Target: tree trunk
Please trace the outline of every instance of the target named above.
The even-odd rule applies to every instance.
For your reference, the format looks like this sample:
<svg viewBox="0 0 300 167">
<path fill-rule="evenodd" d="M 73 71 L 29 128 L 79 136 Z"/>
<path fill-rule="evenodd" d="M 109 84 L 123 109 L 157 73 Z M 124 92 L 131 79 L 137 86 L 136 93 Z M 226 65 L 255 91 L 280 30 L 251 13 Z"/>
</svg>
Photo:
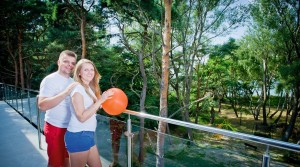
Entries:
<svg viewBox="0 0 300 167">
<path fill-rule="evenodd" d="M 197 76 L 196 74 L 197 78 L 197 91 L 196 98 L 198 99 L 200 98 L 201 84 L 201 80 L 202 78 L 198 75 L 200 71 L 199 68 L 200 70 L 200 65 L 197 66 L 197 72 L 196 70 Z M 197 102 L 196 107 L 195 122 L 195 124 L 198 124 L 198 120 L 200 107 L 200 102 Z"/>
<path fill-rule="evenodd" d="M 278 116 L 274 122 L 274 124 L 277 124 L 279 121 L 281 117 L 283 112 L 283 108 L 282 108 L 279 115 Z"/>
<path fill-rule="evenodd" d="M 160 92 L 161 90 L 160 97 L 160 116 L 163 117 L 167 117 L 168 113 L 167 103 L 168 93 L 169 72 L 169 56 L 170 48 L 171 28 L 171 8 L 172 0 L 164 0 L 165 10 L 164 28 L 163 37 L 163 43 L 162 64 L 162 76 L 161 85 Z M 166 123 L 161 121 L 160 121 L 158 126 L 157 145 L 157 155 L 156 166 L 159 167 L 163 167 L 164 165 L 164 141 L 165 137 L 164 134 L 166 130 Z"/>
<path fill-rule="evenodd" d="M 23 90 L 25 88 L 24 83 L 24 76 L 23 65 L 23 61 L 22 46 L 22 40 L 23 40 L 22 38 L 23 32 L 21 28 L 19 28 L 18 31 L 18 49 L 19 63 L 20 77 L 21 85 L 20 85 Z"/>
<path fill-rule="evenodd" d="M 210 114 L 211 112 L 210 124 L 214 124 L 215 118 L 215 112 L 214 107 L 211 107 Z"/>
<path fill-rule="evenodd" d="M 86 51 L 87 53 L 86 44 L 85 32 L 86 22 L 86 18 L 84 14 L 82 14 L 81 23 L 81 28 L 80 26 L 81 33 L 82 49 L 82 54 L 81 58 L 84 59 L 82 58 L 86 58 Z"/>
<path fill-rule="evenodd" d="M 280 94 L 280 96 L 278 104 L 276 111 L 269 116 L 269 118 L 273 119 L 271 118 L 275 117 L 273 116 L 276 115 L 279 110 L 280 104 L 282 99 L 283 93 L 282 91 Z M 281 104 L 282 107 L 282 109 L 285 103 L 285 101 L 284 99 L 282 106 Z M 286 98 L 285 97 L 285 99 L 286 99 Z"/>
<path fill-rule="evenodd" d="M 263 125 L 267 125 L 267 114 L 266 110 L 267 96 L 267 89 L 266 91 L 267 83 L 266 79 L 267 75 L 267 66 L 266 61 L 267 60 L 263 59 L 263 68 L 264 72 L 263 77 L 263 91 L 262 89 L 263 97 L 263 106 L 262 104 L 263 110 Z"/>
<path fill-rule="evenodd" d="M 218 101 L 218 113 L 221 114 L 222 102 L 222 98 L 219 98 Z"/>
<path fill-rule="evenodd" d="M 286 129 L 286 130 L 283 135 L 282 140 L 284 141 L 288 141 L 291 135 L 295 125 L 297 117 L 298 117 L 299 109 L 299 102 L 300 92 L 299 87 L 300 89 L 300 85 L 299 82 L 296 86 L 294 101 L 293 110 L 291 118 L 287 128 Z"/>
<path fill-rule="evenodd" d="M 252 111 L 252 112 L 254 119 L 254 120 L 258 120 L 259 114 L 260 114 L 260 110 L 262 103 L 261 101 L 262 99 L 261 95 L 257 95 L 259 96 L 259 98 L 257 102 L 258 103 L 254 108 Z"/>
<path fill-rule="evenodd" d="M 33 70 L 31 64 L 30 65 L 30 61 L 27 60 L 26 62 L 25 60 L 25 67 L 26 81 L 26 88 L 31 89 L 31 82 L 30 81 L 32 77 L 33 72 L 31 71 Z"/>
<path fill-rule="evenodd" d="M 238 112 L 236 104 L 237 95 L 236 88 L 237 90 L 236 86 L 233 86 L 232 89 L 232 98 L 229 98 L 231 105 L 235 113 L 236 117 L 237 119 L 238 117 Z"/>
<path fill-rule="evenodd" d="M 232 108 L 233 108 L 236 118 L 238 118 L 238 113 L 237 109 L 235 105 L 235 101 L 230 98 L 229 99 L 230 103 Z"/>
<path fill-rule="evenodd" d="M 7 48 L 9 55 L 12 57 L 13 61 L 15 74 L 14 72 L 15 82 L 15 84 L 14 84 L 16 88 L 18 85 L 18 75 L 19 77 L 18 73 L 19 69 L 18 71 L 18 65 L 17 60 L 14 54 L 13 53 L 13 49 L 12 51 L 10 41 L 8 36 L 7 39 Z"/>
<path fill-rule="evenodd" d="M 119 27 L 122 33 L 121 32 L 122 37 L 122 41 L 126 48 L 135 55 L 137 55 L 139 60 L 139 68 L 143 82 L 143 86 L 142 89 L 141 94 L 137 94 L 140 99 L 140 112 L 142 113 L 146 113 L 145 104 L 146 97 L 147 91 L 147 77 L 145 69 L 144 58 L 148 56 L 145 55 L 145 49 L 147 44 L 146 40 L 148 39 L 148 25 L 146 24 L 141 24 L 140 22 L 140 25 L 144 28 L 143 32 L 141 36 L 141 40 L 140 42 L 141 46 L 139 50 L 137 51 L 133 48 L 130 45 L 128 41 L 124 31 L 124 27 L 119 25 Z M 144 133 L 145 135 L 144 128 L 144 118 L 140 118 L 140 129 L 139 136 L 140 144 L 138 160 L 139 159 L 140 166 L 143 166 L 144 156 L 145 158 L 144 147 Z M 154 50 L 152 54 L 156 53 L 155 52 Z"/>
<path fill-rule="evenodd" d="M 88 14 L 88 13 L 92 8 L 95 3 L 95 0 L 86 1 L 84 0 L 79 1 L 75 1 L 75 4 L 73 4 L 68 0 L 66 0 L 66 3 L 69 4 L 69 8 L 73 11 L 77 18 L 80 22 L 80 31 L 81 35 L 82 49 L 82 53 L 81 58 L 86 58 L 87 52 L 85 33 L 86 23 L 86 17 Z M 80 14 L 78 14 L 78 11 L 80 11 Z M 77 6 L 77 8 L 73 7 L 76 6 Z"/>
<path fill-rule="evenodd" d="M 293 102 L 293 98 L 295 94 L 293 90 L 292 93 L 287 104 L 287 107 L 285 120 L 285 124 L 288 124 L 288 120 L 290 113 L 292 110 L 294 106 Z"/>
<path fill-rule="evenodd" d="M 142 76 L 143 82 L 143 86 L 140 99 L 140 111 L 143 113 L 145 113 L 145 104 L 147 89 L 147 76 L 146 76 L 144 64 L 143 59 L 143 54 L 141 53 L 139 53 L 139 63 L 140 71 Z M 139 141 L 140 141 L 139 160 L 141 166 L 144 160 L 144 118 L 140 118 L 140 124 Z M 143 43 L 145 43 L 144 41 L 143 39 Z M 147 30 L 148 29 L 144 30 L 147 31 Z M 146 36 L 142 37 L 145 38 L 145 37 Z"/>
</svg>

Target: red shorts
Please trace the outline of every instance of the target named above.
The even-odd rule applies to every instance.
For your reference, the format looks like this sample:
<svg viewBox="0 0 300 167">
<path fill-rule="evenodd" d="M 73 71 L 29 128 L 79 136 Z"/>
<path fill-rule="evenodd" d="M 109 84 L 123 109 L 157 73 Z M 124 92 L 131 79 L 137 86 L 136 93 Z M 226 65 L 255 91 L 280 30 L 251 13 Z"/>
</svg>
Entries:
<svg viewBox="0 0 300 167">
<path fill-rule="evenodd" d="M 56 167 L 59 166 L 64 166 L 65 160 L 65 158 L 68 158 L 69 156 L 65 146 L 64 137 L 66 130 L 66 128 L 59 128 L 52 125 L 46 122 L 45 121 L 44 129 L 44 133 L 48 147 L 47 146 L 47 151 L 49 160 L 48 161 L 48 165 Z"/>
</svg>

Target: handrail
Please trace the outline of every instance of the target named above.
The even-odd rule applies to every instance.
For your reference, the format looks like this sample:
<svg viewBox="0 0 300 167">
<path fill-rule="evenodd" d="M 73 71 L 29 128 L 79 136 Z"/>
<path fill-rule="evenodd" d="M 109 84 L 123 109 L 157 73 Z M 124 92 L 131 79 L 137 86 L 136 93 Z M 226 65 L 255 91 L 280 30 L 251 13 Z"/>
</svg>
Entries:
<svg viewBox="0 0 300 167">
<path fill-rule="evenodd" d="M 17 87 L 14 85 L 2 83 L 0 83 L 1 84 L 9 86 L 20 89 L 28 91 L 33 91 L 31 92 L 39 93 L 39 91 L 37 90 L 25 88 Z"/>
<path fill-rule="evenodd" d="M 191 128 L 208 132 L 215 133 L 235 138 L 249 141 L 253 142 L 267 145 L 279 148 L 297 152 L 300 152 L 300 145 L 295 144 L 282 141 L 280 141 L 273 139 L 266 138 L 248 134 L 237 132 L 230 131 L 228 130 L 211 127 L 201 125 L 188 122 L 162 117 L 157 116 L 140 112 L 138 112 L 130 110 L 125 110 L 124 112 L 130 115 L 134 115 L 139 117 L 151 119 L 168 123 L 176 125 L 185 126 L 183 127 Z"/>
</svg>

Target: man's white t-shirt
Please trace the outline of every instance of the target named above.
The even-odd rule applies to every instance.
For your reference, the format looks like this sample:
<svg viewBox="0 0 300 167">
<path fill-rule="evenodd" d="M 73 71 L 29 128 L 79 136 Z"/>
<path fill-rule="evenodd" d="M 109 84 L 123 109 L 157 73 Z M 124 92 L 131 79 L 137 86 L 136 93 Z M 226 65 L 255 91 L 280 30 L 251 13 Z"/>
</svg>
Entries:
<svg viewBox="0 0 300 167">
<path fill-rule="evenodd" d="M 70 106 L 71 112 L 71 118 L 67 130 L 71 132 L 89 131 L 93 131 L 93 133 L 96 129 L 97 123 L 96 117 L 96 114 L 95 114 L 85 121 L 83 122 L 81 122 L 77 119 L 73 105 Z M 76 92 L 82 95 L 83 97 L 84 109 L 86 109 L 90 107 L 94 103 L 92 99 L 86 92 L 83 86 L 81 85 L 77 85 L 72 91 L 70 95 L 72 97 Z M 91 88 L 89 88 L 90 94 L 94 96 L 96 98 Z"/>
<path fill-rule="evenodd" d="M 74 81 L 71 77 L 67 78 L 61 75 L 57 72 L 54 72 L 43 79 L 40 86 L 39 97 L 52 97 L 60 93 L 66 89 L 70 84 L 74 82 Z M 70 96 L 68 96 L 56 106 L 46 111 L 45 118 L 44 120 L 54 126 L 62 128 L 67 128 L 70 118 L 71 114 L 70 113 L 70 107 L 71 103 Z"/>
</svg>

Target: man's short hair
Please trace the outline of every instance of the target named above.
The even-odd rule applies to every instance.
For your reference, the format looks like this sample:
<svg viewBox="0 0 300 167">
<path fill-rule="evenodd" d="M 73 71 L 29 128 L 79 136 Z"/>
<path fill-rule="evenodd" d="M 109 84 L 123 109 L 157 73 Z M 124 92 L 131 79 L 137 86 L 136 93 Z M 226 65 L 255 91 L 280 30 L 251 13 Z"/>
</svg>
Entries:
<svg viewBox="0 0 300 167">
<path fill-rule="evenodd" d="M 64 55 L 69 55 L 67 56 L 75 57 L 77 60 L 77 56 L 75 52 L 69 50 L 65 50 L 61 52 L 59 58 L 60 58 Z"/>
</svg>

